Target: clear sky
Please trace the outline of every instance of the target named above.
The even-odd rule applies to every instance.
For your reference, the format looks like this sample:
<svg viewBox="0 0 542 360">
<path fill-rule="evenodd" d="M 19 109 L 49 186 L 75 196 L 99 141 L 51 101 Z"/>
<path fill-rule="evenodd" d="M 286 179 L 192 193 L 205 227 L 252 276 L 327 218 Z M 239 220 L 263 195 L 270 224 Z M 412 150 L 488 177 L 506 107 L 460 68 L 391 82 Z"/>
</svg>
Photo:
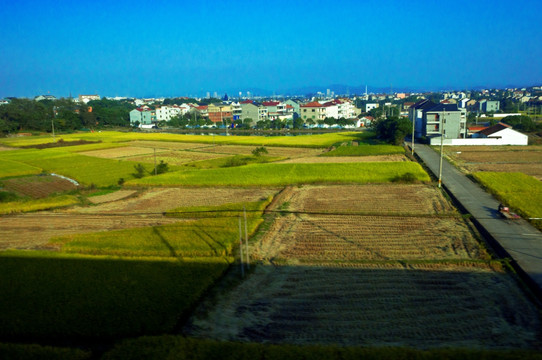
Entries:
<svg viewBox="0 0 542 360">
<path fill-rule="evenodd" d="M 243 92 L 250 87 L 279 92 L 294 88 L 340 84 L 355 86 L 429 88 L 503 87 L 507 85 L 534 85 L 542 83 L 542 0 L 460 0 L 456 1 L 416 0 L 254 1 L 167 1 L 163 0 L 145 1 L 134 0 L 96 1 L 4 0 L 0 5 L 0 97 L 10 96 L 27 97 L 48 93 L 58 96 L 97 93 L 103 96 L 178 96 L 236 89 Z"/>
</svg>

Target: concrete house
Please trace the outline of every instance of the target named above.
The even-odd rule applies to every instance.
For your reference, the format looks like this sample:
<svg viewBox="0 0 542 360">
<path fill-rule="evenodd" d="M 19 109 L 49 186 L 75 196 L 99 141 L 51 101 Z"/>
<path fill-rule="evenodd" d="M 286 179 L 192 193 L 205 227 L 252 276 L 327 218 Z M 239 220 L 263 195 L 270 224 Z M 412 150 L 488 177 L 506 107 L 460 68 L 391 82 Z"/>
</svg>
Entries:
<svg viewBox="0 0 542 360">
<path fill-rule="evenodd" d="M 140 128 L 150 128 L 154 126 L 156 122 L 156 114 L 154 110 L 138 108 L 130 111 L 130 125 L 134 127 L 137 121 Z"/>
<path fill-rule="evenodd" d="M 488 112 L 496 112 L 500 110 L 500 103 L 499 101 L 481 100 L 479 103 L 479 112 L 487 113 Z"/>
<path fill-rule="evenodd" d="M 300 117 L 301 116 L 300 107 L 300 103 L 297 102 L 291 99 L 290 99 L 286 101 L 285 102 L 286 106 L 290 105 L 293 109 L 293 118 L 296 119 Z"/>
<path fill-rule="evenodd" d="M 429 139 L 432 145 L 435 141 L 440 142 L 441 135 L 446 139 L 453 139 L 466 138 L 466 110 L 458 108 L 457 104 L 436 104 L 428 100 L 421 100 L 409 108 L 409 119 L 414 122 L 415 134 L 415 138 L 425 137 Z"/>
<path fill-rule="evenodd" d="M 311 120 L 315 123 L 318 123 L 319 120 L 324 120 L 326 116 L 326 110 L 325 106 L 316 101 L 301 105 L 300 104 L 301 117 L 304 122 Z"/>
</svg>

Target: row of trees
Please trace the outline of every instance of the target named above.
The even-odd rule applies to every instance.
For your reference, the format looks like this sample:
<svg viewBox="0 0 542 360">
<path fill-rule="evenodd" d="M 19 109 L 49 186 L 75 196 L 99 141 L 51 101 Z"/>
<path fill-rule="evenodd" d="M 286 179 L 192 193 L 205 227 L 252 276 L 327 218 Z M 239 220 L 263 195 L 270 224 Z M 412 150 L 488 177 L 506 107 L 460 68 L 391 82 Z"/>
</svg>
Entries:
<svg viewBox="0 0 542 360">
<path fill-rule="evenodd" d="M 17 131 L 34 131 L 47 132 L 51 131 L 53 126 L 57 131 L 72 131 L 77 129 L 110 126 L 129 126 L 129 113 L 135 106 L 125 101 L 99 100 L 91 101 L 87 104 L 81 103 L 75 103 L 69 99 L 48 100 L 36 101 L 28 99 L 13 99 L 10 103 L 0 106 L 0 132 L 5 134 Z"/>
</svg>

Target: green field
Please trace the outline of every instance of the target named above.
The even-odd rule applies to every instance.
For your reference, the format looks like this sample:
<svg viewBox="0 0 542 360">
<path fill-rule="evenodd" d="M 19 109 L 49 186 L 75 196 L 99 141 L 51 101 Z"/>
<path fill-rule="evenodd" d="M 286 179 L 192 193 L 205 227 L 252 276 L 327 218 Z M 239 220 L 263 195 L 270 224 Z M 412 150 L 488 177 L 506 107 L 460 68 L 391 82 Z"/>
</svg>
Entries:
<svg viewBox="0 0 542 360">
<path fill-rule="evenodd" d="M 198 170 L 184 170 L 141 179 L 127 181 L 128 185 L 142 185 L 149 186 L 156 185 L 219 186 L 274 186 L 294 184 L 325 183 L 383 183 L 392 181 L 393 179 L 406 173 L 412 173 L 417 181 L 430 181 L 429 177 L 419 164 L 411 162 L 375 162 L 373 163 L 342 163 L 320 164 L 257 164 L 240 167 Z"/>
<path fill-rule="evenodd" d="M 531 176 L 521 173 L 485 172 L 479 172 L 472 175 L 502 202 L 507 205 L 517 213 L 526 218 L 542 218 L 542 182 Z M 538 228 L 542 230 L 542 220 L 534 220 L 533 222 Z"/>
<path fill-rule="evenodd" d="M 32 337 L 36 339 L 97 338 L 157 334 L 171 331 L 205 290 L 213 284 L 230 265 L 224 258 L 216 257 L 182 259 L 141 258 L 133 259 L 49 253 L 15 251 L 2 253 L 0 257 L 0 287 L 2 291 L 0 298 L 0 336 Z"/>
<path fill-rule="evenodd" d="M 119 178 L 129 179 L 133 178 L 134 168 L 134 162 L 97 158 L 69 152 L 63 149 L 46 149 L 40 150 L 31 149 L 23 150 L 11 151 L 5 154 L 4 161 L 8 161 L 25 166 L 38 169 L 38 173 L 42 170 L 52 173 L 63 175 L 76 180 L 84 185 L 89 185 L 93 184 L 99 187 L 103 187 L 117 185 Z M 0 170 L 0 177 L 10 176 Z M 147 172 L 152 169 L 152 165 L 146 165 Z"/>
<path fill-rule="evenodd" d="M 9 160 L 5 158 L 0 159 L 0 178 L 18 176 L 35 174 L 39 174 L 41 172 L 41 168 L 29 165 L 16 161 Z"/>
</svg>

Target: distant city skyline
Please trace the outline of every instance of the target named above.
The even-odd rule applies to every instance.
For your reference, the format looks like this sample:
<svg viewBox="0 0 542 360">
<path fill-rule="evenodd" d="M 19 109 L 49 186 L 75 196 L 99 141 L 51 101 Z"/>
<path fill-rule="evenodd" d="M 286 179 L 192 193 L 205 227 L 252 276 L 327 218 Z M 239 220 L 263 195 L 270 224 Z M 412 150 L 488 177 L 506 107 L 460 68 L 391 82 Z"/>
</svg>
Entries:
<svg viewBox="0 0 542 360">
<path fill-rule="evenodd" d="M 63 97 L 97 93 L 103 96 L 205 96 L 207 92 L 222 97 L 225 92 L 234 97 L 241 91 L 255 94 L 259 91 L 279 94 L 296 89 L 317 88 L 325 92 L 335 84 L 352 88 L 361 87 L 424 90 L 519 87 L 542 84 L 542 33 L 539 25 L 542 3 L 538 0 L 457 1 L 446 5 L 428 0 L 396 1 L 371 1 L 339 0 L 332 3 L 316 0 L 309 3 L 278 0 L 274 2 L 225 2 L 203 1 L 187 3 L 162 0 L 152 3 L 137 0 L 100 3 L 91 2 L 45 1 L 22 0 L 3 4 L 3 24 L 0 31 L 0 97 L 30 97 L 47 94 Z"/>
</svg>

